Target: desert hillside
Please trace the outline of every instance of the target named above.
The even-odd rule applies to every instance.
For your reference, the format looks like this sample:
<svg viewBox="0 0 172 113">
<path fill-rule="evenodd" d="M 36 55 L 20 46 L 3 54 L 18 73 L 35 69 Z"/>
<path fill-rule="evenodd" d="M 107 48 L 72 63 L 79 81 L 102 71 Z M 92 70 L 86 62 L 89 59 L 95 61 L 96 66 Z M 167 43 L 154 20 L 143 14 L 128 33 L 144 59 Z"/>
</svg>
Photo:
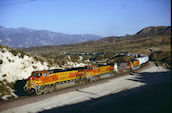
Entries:
<svg viewBox="0 0 172 113">
<path fill-rule="evenodd" d="M 128 53 L 142 54 L 149 55 L 151 60 L 156 61 L 158 64 L 163 65 L 168 68 L 170 68 L 171 56 L 171 26 L 151 26 L 142 29 L 135 34 L 133 35 L 127 35 L 119 37 L 116 36 L 106 37 L 97 41 L 92 41 L 75 44 L 62 45 L 54 46 L 44 46 L 21 49 L 23 50 L 30 53 L 31 54 L 42 56 L 42 57 L 47 58 L 54 61 L 65 60 L 62 58 L 65 58 L 65 53 L 93 53 L 97 52 L 98 53 L 102 53 L 102 52 L 106 53 L 105 55 L 93 56 L 82 56 L 85 58 L 108 59 L 107 62 L 112 62 L 117 61 L 113 58 L 116 58 L 116 54 L 121 52 Z M 77 55 L 73 56 L 70 57 L 78 57 Z"/>
</svg>

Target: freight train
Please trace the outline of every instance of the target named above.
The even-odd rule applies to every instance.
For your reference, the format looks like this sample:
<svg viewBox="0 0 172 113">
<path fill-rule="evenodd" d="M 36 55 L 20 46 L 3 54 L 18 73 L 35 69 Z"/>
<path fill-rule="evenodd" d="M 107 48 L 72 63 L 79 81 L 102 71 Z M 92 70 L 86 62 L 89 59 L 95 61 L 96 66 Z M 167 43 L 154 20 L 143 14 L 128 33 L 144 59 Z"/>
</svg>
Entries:
<svg viewBox="0 0 172 113">
<path fill-rule="evenodd" d="M 122 70 L 134 70 L 140 68 L 140 66 L 147 62 L 148 62 L 149 58 L 146 56 L 142 57 L 140 57 L 133 60 L 125 63 L 121 63 L 117 65 L 117 63 L 104 65 L 88 65 L 84 67 L 81 67 L 63 70 L 59 69 L 46 70 L 40 71 L 36 71 L 32 72 L 31 76 L 28 78 L 26 84 L 24 88 L 27 93 L 30 94 L 34 94 L 38 95 L 44 93 L 58 89 L 63 89 L 61 88 L 68 87 L 74 85 L 75 85 L 81 81 L 83 81 L 80 83 L 84 83 L 99 79 L 105 74 L 115 72 L 113 73 L 117 73 Z M 66 83 L 66 87 L 65 85 Z"/>
</svg>

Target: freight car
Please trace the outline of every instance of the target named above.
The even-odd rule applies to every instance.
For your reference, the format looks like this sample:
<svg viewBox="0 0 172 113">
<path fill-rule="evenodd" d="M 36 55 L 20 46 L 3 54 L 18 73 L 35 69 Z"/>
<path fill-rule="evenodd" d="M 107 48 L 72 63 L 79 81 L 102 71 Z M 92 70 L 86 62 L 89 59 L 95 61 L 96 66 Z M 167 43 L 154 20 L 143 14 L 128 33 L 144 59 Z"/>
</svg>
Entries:
<svg viewBox="0 0 172 113">
<path fill-rule="evenodd" d="M 140 61 L 136 59 L 134 59 L 128 62 L 120 63 L 118 66 L 117 70 L 119 70 L 119 72 L 123 72 L 122 73 L 135 70 L 139 68 L 140 68 L 141 64 L 140 66 Z"/>
<path fill-rule="evenodd" d="M 136 58 L 134 59 L 139 60 L 140 64 L 141 65 L 142 65 L 148 62 L 149 61 L 149 57 L 147 56 L 143 56 L 141 57 Z"/>
</svg>

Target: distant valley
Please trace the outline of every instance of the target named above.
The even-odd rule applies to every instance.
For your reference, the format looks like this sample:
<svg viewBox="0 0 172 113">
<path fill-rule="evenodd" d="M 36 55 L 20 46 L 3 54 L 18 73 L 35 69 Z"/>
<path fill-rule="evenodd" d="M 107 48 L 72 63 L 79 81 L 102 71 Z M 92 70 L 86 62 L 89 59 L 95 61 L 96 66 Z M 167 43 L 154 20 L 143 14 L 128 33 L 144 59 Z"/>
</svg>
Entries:
<svg viewBox="0 0 172 113">
<path fill-rule="evenodd" d="M 0 26 L 0 44 L 14 48 L 23 48 L 37 46 L 53 45 L 74 44 L 82 42 L 97 40 L 101 39 L 103 37 L 95 35 L 91 34 L 79 34 L 71 35 L 62 33 L 58 33 L 45 30 L 36 30 L 25 28 L 7 28 Z"/>
</svg>

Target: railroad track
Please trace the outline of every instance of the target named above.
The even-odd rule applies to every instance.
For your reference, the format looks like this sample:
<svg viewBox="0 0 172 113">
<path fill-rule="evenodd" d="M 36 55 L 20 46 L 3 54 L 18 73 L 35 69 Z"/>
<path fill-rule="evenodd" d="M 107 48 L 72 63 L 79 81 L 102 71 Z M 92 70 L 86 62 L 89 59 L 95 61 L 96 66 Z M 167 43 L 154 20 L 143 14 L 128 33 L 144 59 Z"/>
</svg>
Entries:
<svg viewBox="0 0 172 113">
<path fill-rule="evenodd" d="M 0 102 L 0 112 L 7 109 L 12 108 L 23 105 L 32 103 L 40 101 L 44 99 L 50 98 L 50 97 L 62 94 L 69 92 L 78 90 L 84 88 L 92 86 L 99 84 L 101 84 L 105 82 L 108 82 L 108 80 L 113 79 L 114 79 L 124 76 L 128 75 L 129 73 L 132 74 L 139 72 L 145 69 L 145 68 L 149 68 L 151 66 L 152 62 L 150 64 L 149 62 L 147 63 L 140 68 L 131 73 L 129 72 L 122 73 L 118 74 L 113 73 L 113 76 L 112 76 L 108 78 L 101 79 L 96 81 L 84 84 L 79 86 L 75 86 L 64 89 L 58 90 L 50 93 L 46 93 L 41 95 L 25 96 L 21 96 L 17 98 L 9 100 L 3 101 Z"/>
</svg>

